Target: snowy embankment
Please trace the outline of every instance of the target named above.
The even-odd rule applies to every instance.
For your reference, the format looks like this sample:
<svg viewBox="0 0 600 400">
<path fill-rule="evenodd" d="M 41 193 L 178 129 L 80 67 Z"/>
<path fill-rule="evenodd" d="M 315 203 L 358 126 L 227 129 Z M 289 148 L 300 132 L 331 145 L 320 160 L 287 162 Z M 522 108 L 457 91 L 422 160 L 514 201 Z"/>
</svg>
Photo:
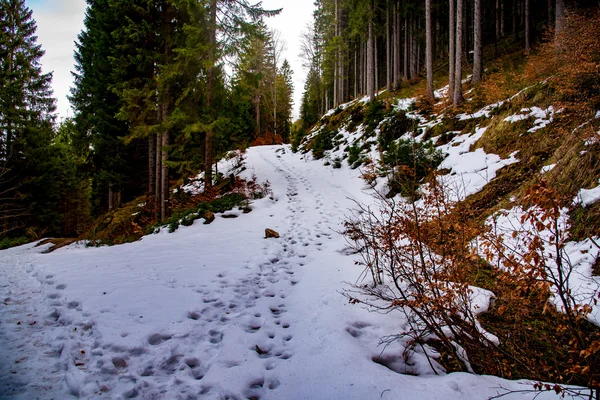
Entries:
<svg viewBox="0 0 600 400">
<path fill-rule="evenodd" d="M 353 201 L 371 202 L 357 170 L 329 168 L 291 152 L 288 146 L 272 146 L 248 149 L 245 174 L 269 180 L 275 196 L 254 202 L 252 212 L 233 219 L 218 218 L 209 226 L 198 221 L 169 235 L 165 230 L 134 243 L 111 247 L 87 248 L 76 244 L 45 255 L 31 244 L 0 252 L 0 399 L 138 398 L 150 399 L 484 399 L 504 391 L 498 388 L 531 389 L 530 384 L 462 373 L 435 376 L 419 355 L 404 361 L 402 342 L 379 347 L 380 338 L 400 333 L 405 327 L 400 315 L 380 315 L 351 304 L 339 293 L 361 274 L 338 231 Z M 263 239 L 264 228 L 273 228 L 282 235 L 279 239 Z M 556 398 L 547 392 L 538 398 Z M 512 398 L 528 398 L 515 393 Z"/>
</svg>

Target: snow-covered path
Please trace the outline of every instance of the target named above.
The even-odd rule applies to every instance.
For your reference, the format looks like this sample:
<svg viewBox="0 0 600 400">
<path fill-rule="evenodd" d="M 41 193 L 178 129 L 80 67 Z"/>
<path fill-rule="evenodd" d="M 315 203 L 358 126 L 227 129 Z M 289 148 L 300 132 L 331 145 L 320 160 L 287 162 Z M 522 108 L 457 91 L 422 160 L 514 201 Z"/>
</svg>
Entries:
<svg viewBox="0 0 600 400">
<path fill-rule="evenodd" d="M 378 346 L 380 338 L 402 330 L 401 316 L 381 316 L 351 304 L 340 294 L 347 281 L 354 282 L 361 272 L 344 250 L 346 241 L 337 233 L 354 200 L 369 201 L 356 170 L 324 168 L 321 161 L 305 161 L 302 155 L 291 153 L 288 146 L 269 146 L 248 149 L 246 173 L 271 182 L 275 198 L 256 201 L 252 213 L 235 218 L 218 218 L 209 226 L 197 221 L 193 226 L 149 236 L 135 243 L 112 247 L 86 248 L 78 244 L 43 255 L 44 247 L 23 246 L 0 252 L 0 399 L 136 398 L 153 399 L 480 399 L 496 394 L 499 386 L 516 387 L 517 383 L 465 374 L 410 376 L 394 372 L 427 373 L 426 360 L 416 357 L 403 363 L 401 342 L 385 348 Z M 281 233 L 281 239 L 263 239 L 265 227 Z M 375 356 L 389 366 L 373 362 Z"/>
</svg>

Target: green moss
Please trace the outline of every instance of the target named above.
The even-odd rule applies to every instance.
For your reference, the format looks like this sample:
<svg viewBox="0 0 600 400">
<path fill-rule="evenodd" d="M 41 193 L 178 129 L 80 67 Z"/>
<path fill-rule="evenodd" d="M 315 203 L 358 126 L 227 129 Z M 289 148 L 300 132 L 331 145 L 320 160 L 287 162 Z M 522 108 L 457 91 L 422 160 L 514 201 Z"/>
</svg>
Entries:
<svg viewBox="0 0 600 400">
<path fill-rule="evenodd" d="M 179 225 L 188 226 L 192 225 L 195 220 L 203 217 L 207 211 L 215 213 L 222 213 L 230 210 L 238 206 L 245 206 L 246 201 L 242 195 L 238 193 L 231 193 L 209 202 L 205 202 L 199 203 L 196 207 L 175 211 L 166 223 L 170 233 L 178 229 Z M 156 228 L 159 226 L 164 224 L 157 224 L 152 228 Z"/>
<path fill-rule="evenodd" d="M 12 238 L 6 237 L 1 239 L 0 242 L 0 250 L 8 249 L 9 248 L 19 246 L 27 243 L 31 241 L 26 237 L 20 237 Z"/>
</svg>

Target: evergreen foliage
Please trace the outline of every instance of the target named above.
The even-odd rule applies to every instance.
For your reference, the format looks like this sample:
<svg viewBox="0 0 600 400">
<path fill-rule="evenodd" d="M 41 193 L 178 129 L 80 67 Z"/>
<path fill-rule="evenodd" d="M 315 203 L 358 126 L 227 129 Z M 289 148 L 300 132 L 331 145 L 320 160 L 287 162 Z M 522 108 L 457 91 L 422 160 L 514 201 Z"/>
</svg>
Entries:
<svg viewBox="0 0 600 400">
<path fill-rule="evenodd" d="M 0 206 L 0 237 L 11 235 L 22 236 L 26 227 L 34 226 L 39 229 L 51 221 L 54 228 L 54 217 L 45 213 L 54 209 L 57 191 L 47 192 L 47 183 L 53 181 L 52 176 L 57 159 L 49 158 L 55 150 L 50 147 L 54 135 L 53 130 L 55 103 L 50 86 L 52 74 L 42 74 L 40 60 L 44 53 L 35 36 L 36 25 L 32 17 L 32 11 L 26 7 L 24 0 L 1 0 L 0 5 L 0 195 L 2 199 Z"/>
</svg>

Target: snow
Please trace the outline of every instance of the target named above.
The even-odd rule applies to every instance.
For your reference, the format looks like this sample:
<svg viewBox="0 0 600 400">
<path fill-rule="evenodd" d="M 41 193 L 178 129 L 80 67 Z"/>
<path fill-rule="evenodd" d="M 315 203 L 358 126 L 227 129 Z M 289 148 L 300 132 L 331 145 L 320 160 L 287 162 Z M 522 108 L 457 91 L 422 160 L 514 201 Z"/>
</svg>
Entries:
<svg viewBox="0 0 600 400">
<path fill-rule="evenodd" d="M 269 146 L 247 149 L 245 175 L 271 181 L 274 197 L 253 202 L 253 211 L 233 219 L 217 218 L 210 226 L 197 222 L 169 234 L 164 230 L 134 243 L 111 247 L 86 248 L 81 242 L 43 255 L 44 246 L 26 245 L 0 252 L 0 399 L 140 398 L 145 399 L 442 399 L 484 399 L 510 389 L 531 389 L 531 383 L 463 373 L 433 375 L 423 354 L 416 353 L 407 364 L 401 355 L 404 347 L 402 340 L 380 347 L 381 338 L 401 332 L 404 326 L 402 315 L 382 315 L 348 303 L 340 292 L 359 277 L 361 268 L 354 265 L 355 256 L 347 255 L 345 239 L 337 233 L 354 201 L 371 202 L 357 171 L 344 166 L 337 170 L 290 151 L 289 146 Z M 481 312 L 486 306 L 492 293 L 474 291 Z M 281 239 L 263 239 L 265 227 L 280 232 Z M 465 148 L 475 138 L 465 138 L 457 147 Z M 533 398 L 518 393 L 506 398 Z M 548 392 L 537 398 L 557 398 Z M 463 170 L 457 163 L 452 168 Z"/>
<path fill-rule="evenodd" d="M 456 115 L 459 120 L 463 120 L 476 119 L 484 117 L 488 118 L 491 112 L 505 103 L 505 101 L 501 101 L 484 107 L 478 111 L 472 114 L 464 113 Z"/>
<path fill-rule="evenodd" d="M 592 276 L 592 266 L 600 253 L 600 249 L 589 239 L 580 242 L 566 241 L 564 248 L 563 264 L 566 270 L 572 268 L 568 281 L 568 287 L 572 292 L 577 304 L 588 304 L 592 307 L 592 311 L 587 317 L 590 322 L 600 326 L 600 305 L 594 304 L 600 292 L 600 278 Z M 504 234 L 504 244 L 517 256 L 527 253 L 527 241 L 522 239 L 534 229 L 529 221 L 521 222 L 525 212 L 520 205 L 507 210 L 502 210 L 493 217 L 488 218 L 487 225 L 495 227 L 499 233 Z M 539 233 L 541 239 L 546 244 L 542 254 L 550 269 L 556 269 L 556 251 L 552 244 L 553 233 L 546 229 Z M 558 221 L 558 225 L 566 237 L 560 239 L 567 239 L 566 233 L 569 227 L 568 210 L 562 209 Z M 555 297 L 554 302 L 560 308 L 559 298 Z M 596 244 L 600 238 L 595 238 Z M 491 222 L 494 217 L 496 222 Z M 494 263 L 499 262 L 495 259 Z"/>
<path fill-rule="evenodd" d="M 594 203 L 600 199 L 600 185 L 594 188 L 590 189 L 581 189 L 576 196 L 573 201 L 573 205 L 581 204 L 584 208 Z"/>
<path fill-rule="evenodd" d="M 449 143 L 438 147 L 447 156 L 438 168 L 441 170 L 446 169 L 451 170 L 449 174 L 437 177 L 441 183 L 450 190 L 449 200 L 454 201 L 460 201 L 465 199 L 466 197 L 479 191 L 489 182 L 495 177 L 498 170 L 505 166 L 518 162 L 516 155 L 518 153 L 512 153 L 508 159 L 501 159 L 497 154 L 486 154 L 482 148 L 478 148 L 473 151 L 470 151 L 471 146 L 475 144 L 483 135 L 487 128 L 476 128 L 475 133 L 455 136 Z"/>
<path fill-rule="evenodd" d="M 548 172 L 552 170 L 556 167 L 557 164 L 555 162 L 554 164 L 550 164 L 542 167 L 541 172 L 543 174 Z"/>
<path fill-rule="evenodd" d="M 535 132 L 540 129 L 544 128 L 548 125 L 553 121 L 554 114 L 563 111 L 561 110 L 555 111 L 553 107 L 551 106 L 544 110 L 538 107 L 534 107 L 521 109 L 521 114 L 512 115 L 505 118 L 504 117 L 504 121 L 512 123 L 531 118 L 535 118 L 534 125 L 533 127 L 527 130 L 527 132 L 531 133 Z"/>
<path fill-rule="evenodd" d="M 243 167 L 244 155 L 240 150 L 229 151 L 225 158 L 221 159 L 217 164 L 217 172 L 226 177 L 232 174 L 237 175 Z M 194 195 L 202 193 L 204 189 L 204 172 L 202 172 L 190 180 L 190 182 L 182 186 L 182 190 L 190 194 Z M 180 189 L 176 188 L 173 192 L 177 192 Z"/>
<path fill-rule="evenodd" d="M 414 98 L 401 98 L 403 99 L 399 99 L 395 105 L 395 109 L 399 111 L 407 111 L 413 107 L 415 103 L 416 99 Z"/>
</svg>

